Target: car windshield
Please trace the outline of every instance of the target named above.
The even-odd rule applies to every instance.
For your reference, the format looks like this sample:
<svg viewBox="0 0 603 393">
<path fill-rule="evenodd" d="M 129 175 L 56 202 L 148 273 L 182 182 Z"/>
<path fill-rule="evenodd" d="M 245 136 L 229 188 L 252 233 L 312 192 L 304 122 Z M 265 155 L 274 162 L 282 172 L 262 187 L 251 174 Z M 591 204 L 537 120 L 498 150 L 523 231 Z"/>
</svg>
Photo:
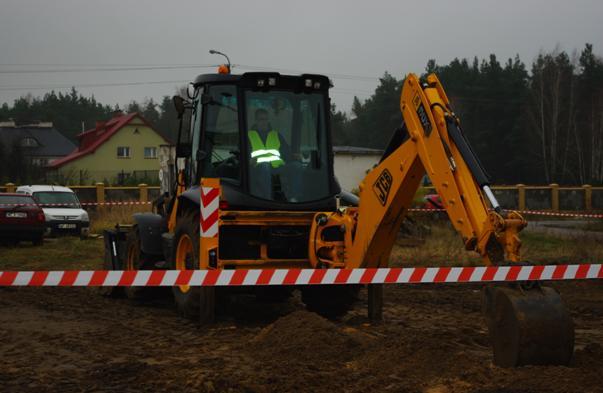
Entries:
<svg viewBox="0 0 603 393">
<path fill-rule="evenodd" d="M 43 207 L 56 207 L 73 208 L 75 209 L 80 208 L 80 204 L 75 194 L 68 192 L 62 192 L 50 191 L 48 192 L 35 192 L 33 195 L 35 200 Z"/>
<path fill-rule="evenodd" d="M 25 205 L 31 205 L 36 203 L 31 197 L 23 195 L 24 196 L 14 195 L 0 195 L 0 207 L 10 206 Z"/>
<path fill-rule="evenodd" d="M 286 202 L 308 202 L 322 199 L 330 195 L 329 178 L 330 172 L 328 154 L 324 93 L 306 93 L 276 90 L 266 91 L 246 90 L 245 95 L 245 106 L 247 123 L 245 127 L 248 138 L 248 150 L 245 155 L 248 161 L 250 191 L 252 195 L 263 199 Z"/>
</svg>

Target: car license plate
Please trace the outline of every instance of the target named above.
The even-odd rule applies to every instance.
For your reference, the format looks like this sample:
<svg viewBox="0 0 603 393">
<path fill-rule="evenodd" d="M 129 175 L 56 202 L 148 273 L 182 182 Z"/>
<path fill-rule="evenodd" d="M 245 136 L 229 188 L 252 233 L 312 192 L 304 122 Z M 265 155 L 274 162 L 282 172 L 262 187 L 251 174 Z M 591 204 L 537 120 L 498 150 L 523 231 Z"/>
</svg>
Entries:
<svg viewBox="0 0 603 393">
<path fill-rule="evenodd" d="M 76 228 L 76 224 L 58 224 L 58 228 L 61 229 L 71 229 Z"/>
<path fill-rule="evenodd" d="M 7 212 L 6 215 L 7 218 L 25 218 L 27 217 L 27 213 L 23 212 Z"/>
</svg>

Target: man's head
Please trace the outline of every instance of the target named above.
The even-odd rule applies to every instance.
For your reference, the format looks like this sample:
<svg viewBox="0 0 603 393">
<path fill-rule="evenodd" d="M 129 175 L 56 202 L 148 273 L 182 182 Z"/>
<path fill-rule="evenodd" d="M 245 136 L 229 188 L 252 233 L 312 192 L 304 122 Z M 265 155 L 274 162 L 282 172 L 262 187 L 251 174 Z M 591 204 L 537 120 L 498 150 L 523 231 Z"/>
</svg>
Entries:
<svg viewBox="0 0 603 393">
<path fill-rule="evenodd" d="M 255 121 L 259 132 L 260 131 L 269 131 L 269 120 L 268 113 L 265 109 L 261 109 L 261 108 L 256 110 L 255 115 Z"/>
</svg>

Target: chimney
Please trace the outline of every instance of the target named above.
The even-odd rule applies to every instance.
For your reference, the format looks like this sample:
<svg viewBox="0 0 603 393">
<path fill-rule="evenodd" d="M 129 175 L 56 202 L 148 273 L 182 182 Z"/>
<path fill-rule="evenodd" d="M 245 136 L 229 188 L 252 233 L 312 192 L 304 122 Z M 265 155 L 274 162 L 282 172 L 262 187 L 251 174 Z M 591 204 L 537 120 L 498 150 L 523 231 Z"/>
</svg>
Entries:
<svg viewBox="0 0 603 393">
<path fill-rule="evenodd" d="M 52 128 L 53 126 L 53 122 L 39 122 L 38 124 L 34 125 L 35 127 L 42 128 Z"/>
<path fill-rule="evenodd" d="M 101 131 L 105 128 L 106 124 L 106 121 L 96 121 L 96 131 Z"/>
<path fill-rule="evenodd" d="M 15 122 L 11 120 L 7 121 L 0 122 L 0 127 L 11 128 L 15 128 L 16 126 Z"/>
</svg>

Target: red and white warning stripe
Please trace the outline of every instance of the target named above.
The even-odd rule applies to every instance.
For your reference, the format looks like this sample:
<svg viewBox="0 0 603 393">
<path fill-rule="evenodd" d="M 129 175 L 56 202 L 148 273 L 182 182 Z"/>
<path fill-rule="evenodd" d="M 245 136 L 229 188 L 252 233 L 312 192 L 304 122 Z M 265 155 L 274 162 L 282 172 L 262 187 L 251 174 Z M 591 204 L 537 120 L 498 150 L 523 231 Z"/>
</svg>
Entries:
<svg viewBox="0 0 603 393">
<path fill-rule="evenodd" d="M 526 215 L 538 215 L 542 216 L 565 217 L 588 218 L 603 218 L 603 214 L 597 214 L 578 212 L 555 212 L 549 211 L 527 210 L 512 210 L 521 214 Z M 412 208 L 407 210 L 410 212 L 419 212 L 423 213 L 432 212 L 446 212 L 445 209 L 419 208 Z"/>
<path fill-rule="evenodd" d="M 336 269 L 268 269 L 246 270 L 184 270 L 112 271 L 8 271 L 0 272 L 0 286 L 171 286 L 178 285 L 201 286 L 238 286 L 344 284 L 394 284 L 508 282 L 525 281 L 603 279 L 603 264 L 580 264 L 575 265 L 505 266 L 477 267 L 428 267 Z"/>
<path fill-rule="evenodd" d="M 593 218 L 603 218 L 603 214 L 588 213 L 582 212 L 557 212 L 549 211 L 527 210 L 513 210 L 524 215 L 533 215 L 557 217 Z M 78 205 L 85 206 L 123 206 L 146 205 L 152 204 L 152 201 L 109 201 L 105 202 L 83 202 Z M 445 209 L 421 208 L 409 208 L 409 212 L 429 213 L 438 212 L 445 212 Z M 76 206 L 79 204 L 73 203 L 57 203 L 53 204 L 44 204 L 44 207 Z M 0 207 L 5 206 L 38 206 L 38 204 L 26 204 L 4 203 L 0 203 Z M 204 194 L 214 195 L 209 192 L 214 189 L 210 187 L 203 187 Z M 204 197 L 207 199 L 209 195 L 202 195 L 202 201 Z"/>
<path fill-rule="evenodd" d="M 556 212 L 542 211 L 526 210 L 518 211 L 518 213 L 526 215 L 539 215 L 544 216 L 565 217 L 588 218 L 603 218 L 603 214 L 594 214 L 578 212 L 574 213 L 570 212 Z"/>
<path fill-rule="evenodd" d="M 200 237 L 212 238 L 218 236 L 219 218 L 219 211 L 220 189 L 219 187 L 202 187 L 200 209 Z"/>
<path fill-rule="evenodd" d="M 92 202 L 70 203 L 45 203 L 42 205 L 35 203 L 30 204 L 8 203 L 0 203 L 0 207 L 25 206 L 55 207 L 76 206 L 112 206 L 135 205 L 148 205 L 153 203 L 150 201 L 110 201 L 106 202 Z"/>
</svg>

